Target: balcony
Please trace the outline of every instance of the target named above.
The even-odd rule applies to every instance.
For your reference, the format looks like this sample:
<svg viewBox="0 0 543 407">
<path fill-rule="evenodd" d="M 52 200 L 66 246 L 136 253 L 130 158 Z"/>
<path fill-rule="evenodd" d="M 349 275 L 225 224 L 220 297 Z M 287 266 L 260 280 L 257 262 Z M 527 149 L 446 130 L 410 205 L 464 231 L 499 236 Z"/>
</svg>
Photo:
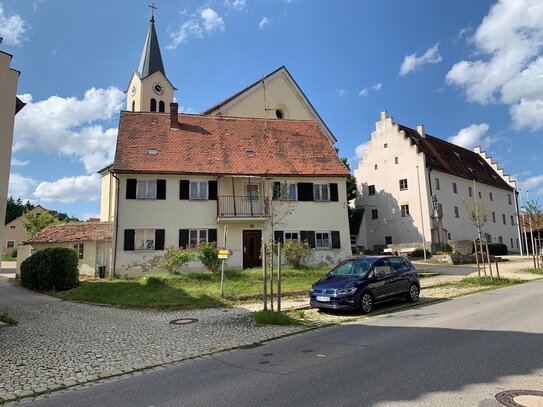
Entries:
<svg viewBox="0 0 543 407">
<path fill-rule="evenodd" d="M 217 216 L 218 220 L 237 220 L 264 221 L 269 218 L 269 201 L 267 197 L 234 196 L 219 196 L 217 202 Z"/>
</svg>

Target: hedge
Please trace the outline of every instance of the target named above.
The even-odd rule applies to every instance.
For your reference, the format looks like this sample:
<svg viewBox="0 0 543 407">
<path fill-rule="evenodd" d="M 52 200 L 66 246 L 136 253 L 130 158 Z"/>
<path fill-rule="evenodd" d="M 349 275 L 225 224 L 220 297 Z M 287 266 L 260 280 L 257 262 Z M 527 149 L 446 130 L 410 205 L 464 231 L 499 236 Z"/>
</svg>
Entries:
<svg viewBox="0 0 543 407">
<path fill-rule="evenodd" d="M 488 246 L 490 255 L 506 255 L 508 254 L 508 250 L 507 245 L 500 243 L 488 243 Z"/>
<path fill-rule="evenodd" d="M 21 282 L 22 286 L 36 291 L 53 290 L 59 291 L 71 289 L 78 285 L 78 255 L 74 250 L 66 248 L 48 248 L 43 250 L 38 251 L 21 263 Z"/>
</svg>

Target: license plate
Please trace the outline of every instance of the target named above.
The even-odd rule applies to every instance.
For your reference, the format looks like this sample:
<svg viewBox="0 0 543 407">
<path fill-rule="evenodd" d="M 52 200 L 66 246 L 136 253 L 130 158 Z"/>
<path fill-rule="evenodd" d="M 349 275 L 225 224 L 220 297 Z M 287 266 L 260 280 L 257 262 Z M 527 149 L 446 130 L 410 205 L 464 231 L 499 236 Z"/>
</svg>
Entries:
<svg viewBox="0 0 543 407">
<path fill-rule="evenodd" d="M 317 301 L 324 302 L 330 302 L 330 298 L 329 297 L 321 296 L 317 296 L 316 299 Z"/>
</svg>

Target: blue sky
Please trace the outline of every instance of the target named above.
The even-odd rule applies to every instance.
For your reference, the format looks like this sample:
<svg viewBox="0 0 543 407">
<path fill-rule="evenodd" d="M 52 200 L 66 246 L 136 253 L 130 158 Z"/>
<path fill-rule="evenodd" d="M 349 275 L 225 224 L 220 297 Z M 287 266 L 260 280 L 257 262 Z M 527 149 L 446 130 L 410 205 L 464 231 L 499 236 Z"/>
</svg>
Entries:
<svg viewBox="0 0 543 407">
<path fill-rule="evenodd" d="M 476 1 L 346 0 L 221 0 L 199 1 L 157 0 L 156 26 L 168 79 L 177 87 L 176 97 L 184 112 L 198 113 L 284 64 L 337 138 L 341 156 L 348 157 L 353 168 L 383 109 L 399 122 L 412 128 L 423 123 L 428 133 L 470 148 L 480 144 L 507 173 L 515 176 L 524 192 L 529 189 L 530 198 L 543 199 L 543 3 L 539 0 Z M 0 49 L 14 55 L 12 66 L 22 72 L 17 93 L 29 104 L 17 115 L 9 193 L 84 219 L 99 214 L 99 178 L 95 172 L 112 161 L 120 108 L 125 109 L 125 87 L 139 60 L 150 17 L 149 0 L 96 0 L 89 2 L 62 0 L 0 0 L 0 36 L 5 37 Z"/>
</svg>

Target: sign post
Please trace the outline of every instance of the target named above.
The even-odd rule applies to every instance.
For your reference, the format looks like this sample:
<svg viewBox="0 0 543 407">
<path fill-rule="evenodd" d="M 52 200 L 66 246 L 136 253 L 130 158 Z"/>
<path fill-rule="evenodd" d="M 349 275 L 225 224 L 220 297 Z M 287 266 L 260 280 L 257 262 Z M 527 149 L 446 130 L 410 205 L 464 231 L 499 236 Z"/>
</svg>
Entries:
<svg viewBox="0 0 543 407">
<path fill-rule="evenodd" d="M 224 266 L 225 260 L 227 260 L 232 253 L 232 251 L 227 249 L 220 249 L 218 252 L 218 259 L 222 259 L 221 264 L 221 279 L 220 286 L 221 298 L 223 297 L 224 291 Z"/>
</svg>

